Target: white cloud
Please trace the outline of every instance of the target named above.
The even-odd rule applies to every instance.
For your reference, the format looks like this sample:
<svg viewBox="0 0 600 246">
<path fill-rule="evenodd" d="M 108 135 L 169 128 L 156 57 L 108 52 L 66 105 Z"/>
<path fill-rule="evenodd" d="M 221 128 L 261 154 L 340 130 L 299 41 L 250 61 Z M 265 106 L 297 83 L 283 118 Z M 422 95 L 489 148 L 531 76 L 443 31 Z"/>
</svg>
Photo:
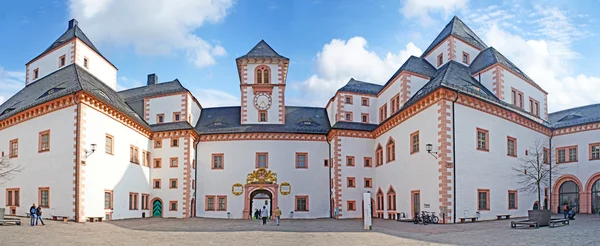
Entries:
<svg viewBox="0 0 600 246">
<path fill-rule="evenodd" d="M 430 14 L 437 13 L 443 14 L 443 19 L 448 19 L 451 14 L 458 10 L 467 8 L 468 0 L 405 0 L 403 6 L 400 11 L 405 17 L 410 18 L 416 18 L 425 26 L 433 24 L 434 22 Z"/>
<path fill-rule="evenodd" d="M 240 100 L 239 96 L 235 96 L 225 92 L 219 90 L 211 89 L 197 89 L 194 94 L 194 95 L 201 104 L 203 108 L 213 107 L 232 106 L 240 106 Z"/>
<path fill-rule="evenodd" d="M 0 104 L 1 104 L 25 86 L 25 82 L 26 74 L 25 72 L 15 71 L 7 71 L 0 65 Z"/>
<path fill-rule="evenodd" d="M 335 39 L 329 43 L 324 45 L 323 49 L 317 55 L 315 64 L 316 68 L 316 74 L 314 74 L 304 81 L 293 85 L 293 89 L 300 90 L 303 104 L 323 106 L 331 96 L 351 78 L 368 82 L 381 84 L 385 83 L 402 64 L 412 55 L 419 55 L 423 52 L 411 42 L 406 45 L 405 49 L 401 50 L 397 53 L 388 52 L 384 57 L 379 57 L 375 52 L 368 50 L 367 41 L 362 37 L 353 37 L 347 41 L 343 40 Z"/>
<path fill-rule="evenodd" d="M 487 44 L 494 47 L 512 61 L 537 83 L 548 92 L 549 112 L 600 102 L 597 97 L 600 92 L 600 78 L 573 73 L 573 69 L 581 55 L 574 51 L 572 46 L 574 41 L 588 36 L 586 29 L 579 26 L 569 16 L 567 12 L 556 8 L 538 7 L 527 16 L 532 19 L 517 20 L 511 17 L 509 22 L 524 22 L 532 26 L 534 30 L 527 32 L 520 32 L 509 25 L 505 25 L 508 19 L 482 17 L 482 15 L 475 17 L 481 20 L 474 23 L 489 23 L 481 24 L 479 29 L 484 35 L 483 37 Z M 515 12 L 511 10 L 501 10 L 510 15 Z M 505 29 L 513 29 L 513 33 Z M 479 22 L 487 19 L 488 22 Z M 473 14 L 469 18 L 474 18 Z"/>
<path fill-rule="evenodd" d="M 227 14 L 227 10 L 233 5 L 232 0 L 129 0 L 125 1 L 115 0 L 70 0 L 71 15 L 79 21 L 87 34 L 93 41 L 100 42 L 104 41 L 124 45 L 132 45 L 138 53 L 150 55 L 164 55 L 182 51 L 190 61 L 197 67 L 203 67 L 215 64 L 215 57 L 226 55 L 225 49 L 218 44 L 211 44 L 193 33 L 207 22 L 215 23 L 223 19 Z"/>
</svg>

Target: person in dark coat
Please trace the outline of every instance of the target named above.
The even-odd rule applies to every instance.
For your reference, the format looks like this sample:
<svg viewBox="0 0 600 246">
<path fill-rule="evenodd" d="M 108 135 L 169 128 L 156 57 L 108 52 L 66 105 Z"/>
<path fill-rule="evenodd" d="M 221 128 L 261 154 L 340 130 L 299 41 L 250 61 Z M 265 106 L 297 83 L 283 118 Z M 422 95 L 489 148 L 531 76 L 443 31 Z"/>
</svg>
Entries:
<svg viewBox="0 0 600 246">
<path fill-rule="evenodd" d="M 30 224 L 31 226 L 35 226 L 34 225 L 37 220 L 36 221 L 37 217 L 37 210 L 34 202 L 33 204 L 30 208 L 29 212 L 31 217 Z"/>
<path fill-rule="evenodd" d="M 37 205 L 39 206 L 36 209 L 36 215 L 37 217 L 36 222 L 36 226 L 38 225 L 38 221 L 41 222 L 42 225 L 46 225 L 45 224 L 42 218 L 42 210 L 41 206 Z"/>
</svg>

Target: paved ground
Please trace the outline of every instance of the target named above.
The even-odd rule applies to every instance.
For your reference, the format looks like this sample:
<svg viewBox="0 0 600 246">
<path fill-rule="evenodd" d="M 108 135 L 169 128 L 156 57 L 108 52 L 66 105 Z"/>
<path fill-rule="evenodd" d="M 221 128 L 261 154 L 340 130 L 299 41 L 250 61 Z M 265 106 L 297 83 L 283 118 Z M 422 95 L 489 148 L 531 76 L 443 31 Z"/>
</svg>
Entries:
<svg viewBox="0 0 600 246">
<path fill-rule="evenodd" d="M 415 225 L 411 223 L 375 219 L 372 231 L 364 232 L 360 220 L 284 220 L 279 228 L 273 223 L 263 227 L 257 221 L 235 220 L 199 219 L 178 220 L 174 219 L 139 219 L 85 224 L 48 221 L 46 226 L 0 226 L 0 245 L 216 245 L 328 245 L 495 245 L 600 245 L 600 217 L 595 215 L 578 215 L 577 219 L 568 226 L 557 228 L 523 229 L 510 229 L 508 220 L 452 225 Z"/>
</svg>

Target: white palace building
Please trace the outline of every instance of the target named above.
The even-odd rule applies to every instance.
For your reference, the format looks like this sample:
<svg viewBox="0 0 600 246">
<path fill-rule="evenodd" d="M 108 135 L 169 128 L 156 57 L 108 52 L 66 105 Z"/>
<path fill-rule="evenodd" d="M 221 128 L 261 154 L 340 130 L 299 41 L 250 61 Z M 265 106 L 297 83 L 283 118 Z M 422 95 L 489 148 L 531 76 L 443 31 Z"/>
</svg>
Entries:
<svg viewBox="0 0 600 246">
<path fill-rule="evenodd" d="M 45 208 L 44 217 L 65 218 L 79 222 L 148 217 L 183 218 L 195 217 L 247 219 L 254 210 L 266 204 L 272 209 L 281 208 L 284 218 L 361 218 L 363 214 L 363 192 L 371 193 L 373 217 L 395 219 L 401 212 L 410 217 L 417 211 L 441 212 L 446 223 L 457 222 L 459 218 L 478 215 L 482 220 L 495 219 L 499 215 L 525 216 L 533 207 L 550 207 L 555 211 L 566 201 L 583 213 L 598 213 L 600 205 L 600 104 L 579 107 L 548 114 L 548 93 L 493 47 L 489 47 L 458 18 L 454 16 L 420 57 L 411 56 L 387 81 L 362 82 L 352 79 L 335 93 L 324 108 L 285 106 L 285 93 L 289 60 L 276 52 L 262 40 L 246 54 L 236 59 L 241 95 L 241 106 L 206 108 L 201 107 L 202 98 L 197 98 L 177 80 L 160 82 L 155 74 L 149 74 L 146 86 L 116 92 L 117 69 L 88 39 L 75 20 L 71 20 L 66 31 L 49 47 L 26 64 L 26 85 L 0 106 L 0 148 L 3 158 L 23 169 L 0 187 L 0 205 L 11 215 L 25 216 L 33 202 Z M 551 188 L 544 185 L 540 202 L 537 195 L 523 191 L 514 167 L 519 167 L 536 142 L 544 145 L 545 161 L 563 168 L 552 180 Z"/>
</svg>

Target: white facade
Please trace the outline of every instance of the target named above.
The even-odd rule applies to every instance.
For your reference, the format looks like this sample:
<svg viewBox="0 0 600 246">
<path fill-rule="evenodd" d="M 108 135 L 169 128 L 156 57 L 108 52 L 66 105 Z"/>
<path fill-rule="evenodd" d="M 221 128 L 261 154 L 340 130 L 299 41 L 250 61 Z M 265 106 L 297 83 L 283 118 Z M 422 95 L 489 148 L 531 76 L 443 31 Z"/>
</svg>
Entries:
<svg viewBox="0 0 600 246">
<path fill-rule="evenodd" d="M 236 59 L 241 79 L 242 106 L 203 109 L 196 98 L 178 83 L 169 84 L 171 92 L 143 94 L 146 87 L 135 88 L 141 95 L 132 105 L 111 89 L 102 92 L 113 97 L 98 98 L 84 89 L 31 106 L 9 101 L 0 107 L 0 151 L 5 159 L 24 169 L 0 187 L 0 204 L 5 204 L 9 214 L 26 215 L 31 204 L 44 203 L 44 217 L 66 217 L 77 221 L 150 217 L 188 218 L 196 217 L 246 219 L 253 210 L 252 203 L 265 203 L 262 199 L 253 200 L 254 194 L 268 194 L 267 202 L 281 209 L 283 218 L 358 218 L 363 216 L 363 193 L 370 192 L 373 203 L 373 216 L 394 220 L 399 212 L 410 218 L 418 210 L 443 214 L 448 224 L 464 217 L 478 216 L 483 220 L 493 220 L 498 215 L 524 216 L 537 204 L 551 202 L 554 211 L 566 195 L 559 190 L 566 181 L 577 183 L 578 200 L 569 200 L 581 213 L 590 213 L 600 209 L 600 192 L 592 187 L 600 178 L 600 147 L 600 125 L 594 119 L 593 110 L 574 109 L 545 116 L 546 94 L 534 85 L 513 74 L 497 63 L 482 69 L 480 74 L 470 74 L 467 69 L 482 51 L 449 33 L 426 57 L 412 58 L 433 65 L 438 72 L 437 56 L 443 54 L 444 73 L 468 72 L 460 81 L 446 80 L 440 86 L 413 97 L 434 78 L 417 71 L 402 71 L 386 89 L 360 91 L 362 87 L 377 88 L 377 85 L 351 80 L 356 86 L 349 90 L 340 89 L 324 108 L 296 107 L 285 110 L 285 86 L 289 59 L 279 55 L 262 41 L 246 55 Z M 16 97 L 31 93 L 32 83 L 56 83 L 43 78 L 48 74 L 68 70 L 58 65 L 60 56 L 66 55 L 65 66 L 78 69 L 114 89 L 116 84 L 117 69 L 75 36 L 70 40 L 27 64 L 27 86 Z M 562 168 L 538 202 L 537 194 L 522 192 L 514 169 L 537 140 L 552 149 L 552 164 Z M 500 99 L 511 104 L 511 87 L 524 94 L 523 110 L 501 104 Z M 557 164 L 556 149 L 576 152 L 567 161 Z M 540 116 L 529 114 L 529 97 L 540 103 Z M 256 68 L 268 70 L 268 82 L 256 83 Z M 267 95 L 272 100 L 268 108 L 255 104 L 255 97 Z M 515 156 L 508 155 L 508 140 L 516 141 Z M 49 136 L 49 150 L 42 150 L 42 136 Z M 42 99 L 49 95 L 30 94 L 23 100 Z M 458 82 L 469 83 L 475 93 L 464 90 Z M 399 96 L 398 109 L 392 112 L 391 101 Z M 380 121 L 380 108 L 386 104 L 386 118 Z M 515 194 L 515 208 L 510 207 L 509 194 Z M 258 167 L 262 156 L 266 156 L 266 167 Z M 580 121 L 569 121 L 568 116 L 581 117 Z M 567 120 L 554 119 L 561 114 L 567 115 Z M 463 62 L 463 52 L 469 55 L 468 62 Z M 496 71 L 502 71 L 502 80 L 495 76 Z M 478 131 L 485 132 L 485 140 L 480 138 Z M 368 105 L 362 105 L 362 98 L 368 98 Z M 449 62 L 450 50 L 456 56 Z M 32 79 L 35 68 L 39 78 Z M 477 148 L 482 140 L 486 148 Z M 383 161 L 378 163 L 379 152 Z"/>
</svg>

